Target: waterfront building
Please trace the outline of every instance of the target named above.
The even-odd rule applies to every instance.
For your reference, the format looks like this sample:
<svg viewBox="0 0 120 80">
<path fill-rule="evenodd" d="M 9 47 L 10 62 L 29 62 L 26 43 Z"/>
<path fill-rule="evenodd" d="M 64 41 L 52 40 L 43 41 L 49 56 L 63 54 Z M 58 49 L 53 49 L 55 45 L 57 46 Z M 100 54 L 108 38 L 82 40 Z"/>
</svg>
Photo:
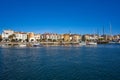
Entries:
<svg viewBox="0 0 120 80">
<path fill-rule="evenodd" d="M 51 42 L 56 41 L 59 39 L 60 39 L 60 35 L 55 33 L 45 33 L 41 35 L 41 39 L 43 39 L 43 40 Z"/>
<path fill-rule="evenodd" d="M 71 34 L 70 36 L 70 40 L 74 42 L 80 42 L 81 40 L 81 35 L 77 34 Z"/>
<path fill-rule="evenodd" d="M 8 41 L 9 40 L 9 36 L 14 34 L 14 31 L 12 30 L 3 30 L 2 35 L 2 40 L 4 41 Z"/>
<path fill-rule="evenodd" d="M 45 34 L 41 34 L 41 40 L 44 42 L 48 41 L 49 37 L 50 39 L 50 34 L 48 33 L 43 33 Z"/>
<path fill-rule="evenodd" d="M 14 32 L 16 41 L 24 42 L 27 41 L 27 33 L 23 32 Z"/>
<path fill-rule="evenodd" d="M 64 34 L 63 37 L 65 38 L 63 38 L 65 42 L 69 42 L 70 40 L 70 34 Z"/>
<path fill-rule="evenodd" d="M 52 36 L 49 38 L 53 40 L 51 41 L 57 41 L 58 39 L 58 34 L 53 34 L 55 33 L 49 35 Z"/>
<path fill-rule="evenodd" d="M 34 35 L 35 41 L 39 42 L 41 38 L 41 35 L 40 34 L 36 34 Z"/>
<path fill-rule="evenodd" d="M 104 40 L 104 37 L 100 36 L 98 38 L 99 42 L 100 41 Z"/>
<path fill-rule="evenodd" d="M 110 41 L 114 40 L 113 37 L 114 36 L 109 35 L 108 34 L 107 39 Z"/>
<path fill-rule="evenodd" d="M 114 40 L 118 40 L 120 38 L 119 35 L 114 35 L 113 38 Z"/>
<path fill-rule="evenodd" d="M 86 34 L 82 36 L 82 40 L 85 41 L 91 40 L 90 39 L 90 35 L 88 34 Z"/>
<path fill-rule="evenodd" d="M 58 34 L 58 41 L 63 42 L 64 40 L 64 35 L 62 34 Z"/>
<path fill-rule="evenodd" d="M 102 38 L 103 36 L 103 40 L 107 41 L 108 37 L 107 35 L 101 35 Z"/>
<path fill-rule="evenodd" d="M 57 40 L 60 41 L 61 39 L 61 35 L 59 34 L 57 34 Z"/>
<path fill-rule="evenodd" d="M 96 34 L 92 34 L 90 35 L 89 36 L 89 40 L 98 40 L 98 37 L 100 37 Z"/>
<path fill-rule="evenodd" d="M 35 41 L 35 36 L 33 32 L 29 32 L 31 33 L 28 33 L 28 41 L 31 42 L 35 42 L 36 40 Z"/>
<path fill-rule="evenodd" d="M 60 40 L 61 38 L 63 41 L 64 37 L 64 34 L 61 34 L 60 36 Z"/>
<path fill-rule="evenodd" d="M 120 34 L 118 35 L 119 37 L 120 40 Z"/>
</svg>

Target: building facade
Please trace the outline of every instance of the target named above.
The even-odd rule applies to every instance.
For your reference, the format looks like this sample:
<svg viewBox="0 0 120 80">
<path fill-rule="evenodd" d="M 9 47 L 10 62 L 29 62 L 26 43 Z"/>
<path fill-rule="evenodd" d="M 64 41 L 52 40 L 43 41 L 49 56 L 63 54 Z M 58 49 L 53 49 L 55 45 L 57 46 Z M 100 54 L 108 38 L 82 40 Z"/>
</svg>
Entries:
<svg viewBox="0 0 120 80">
<path fill-rule="evenodd" d="M 6 40 L 8 40 L 10 35 L 13 35 L 14 33 L 14 31 L 12 30 L 4 30 L 2 33 L 2 37 L 3 41 Z"/>
<path fill-rule="evenodd" d="M 21 32 L 15 32 L 14 35 L 15 33 L 15 37 L 16 41 L 25 42 L 27 41 L 27 33 Z"/>
<path fill-rule="evenodd" d="M 36 40 L 35 41 L 35 36 L 33 32 L 29 32 L 31 33 L 28 33 L 28 41 L 31 42 L 35 42 Z"/>
</svg>

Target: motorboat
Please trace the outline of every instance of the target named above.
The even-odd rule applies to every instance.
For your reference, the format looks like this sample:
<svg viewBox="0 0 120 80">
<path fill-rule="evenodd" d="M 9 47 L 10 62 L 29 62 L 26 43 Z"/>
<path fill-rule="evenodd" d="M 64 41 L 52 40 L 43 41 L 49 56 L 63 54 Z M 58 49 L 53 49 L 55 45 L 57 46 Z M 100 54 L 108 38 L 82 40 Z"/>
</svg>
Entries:
<svg viewBox="0 0 120 80">
<path fill-rule="evenodd" d="M 97 45 L 97 42 L 88 42 L 85 44 L 90 45 Z"/>
<path fill-rule="evenodd" d="M 17 47 L 26 47 L 26 44 L 21 44 Z"/>
<path fill-rule="evenodd" d="M 82 46 L 86 45 L 86 42 L 83 42 L 83 41 L 78 44 Z"/>
<path fill-rule="evenodd" d="M 41 44 L 34 44 L 31 46 L 36 47 L 41 47 Z"/>
</svg>

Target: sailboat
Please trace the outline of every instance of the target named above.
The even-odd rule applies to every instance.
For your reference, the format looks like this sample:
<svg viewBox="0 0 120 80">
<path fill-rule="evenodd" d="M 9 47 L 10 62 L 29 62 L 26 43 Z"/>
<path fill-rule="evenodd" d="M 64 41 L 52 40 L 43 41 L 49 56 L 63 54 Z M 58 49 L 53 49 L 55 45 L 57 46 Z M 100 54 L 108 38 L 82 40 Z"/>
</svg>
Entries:
<svg viewBox="0 0 120 80">
<path fill-rule="evenodd" d="M 99 40 L 98 39 L 97 44 L 105 44 L 109 43 L 109 41 L 105 39 L 103 40 Z M 105 32 L 104 27 L 103 25 L 103 35 L 102 36 L 103 38 L 107 36 L 106 34 L 105 36 Z"/>
<path fill-rule="evenodd" d="M 110 37 L 112 37 L 112 27 L 110 23 Z M 108 42 L 111 44 L 114 44 L 118 42 L 114 40 L 113 40 Z"/>
</svg>

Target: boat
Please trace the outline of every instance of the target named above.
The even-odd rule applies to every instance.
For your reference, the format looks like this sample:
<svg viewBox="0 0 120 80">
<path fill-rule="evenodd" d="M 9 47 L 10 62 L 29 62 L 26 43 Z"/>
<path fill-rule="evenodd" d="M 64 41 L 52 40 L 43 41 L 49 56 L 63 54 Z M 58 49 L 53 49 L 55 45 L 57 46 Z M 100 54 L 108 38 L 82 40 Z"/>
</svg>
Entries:
<svg viewBox="0 0 120 80">
<path fill-rule="evenodd" d="M 86 45 L 86 42 L 83 41 L 78 44 L 82 46 Z"/>
<path fill-rule="evenodd" d="M 90 45 L 97 45 L 97 42 L 88 42 L 85 44 Z"/>
<path fill-rule="evenodd" d="M 109 44 L 114 44 L 118 42 L 116 42 L 110 41 Z"/>
<path fill-rule="evenodd" d="M 118 43 L 120 43 L 120 39 L 118 39 Z"/>
<path fill-rule="evenodd" d="M 8 48 L 11 47 L 6 44 L 2 44 L 4 45 L 0 45 L 0 47 L 4 48 Z"/>
<path fill-rule="evenodd" d="M 109 41 L 109 44 L 114 44 L 118 42 L 116 41 L 112 40 L 114 41 Z"/>
<path fill-rule="evenodd" d="M 17 47 L 26 47 L 26 44 L 21 44 Z"/>
<path fill-rule="evenodd" d="M 34 44 L 31 46 L 36 47 L 41 47 L 42 45 L 38 43 L 39 44 Z"/>
<path fill-rule="evenodd" d="M 116 44 L 120 43 L 120 42 L 119 38 L 118 40 L 111 41 L 108 43 L 113 44 L 113 43 Z"/>
<path fill-rule="evenodd" d="M 97 44 L 105 44 L 109 43 L 109 41 L 98 41 Z"/>
</svg>

